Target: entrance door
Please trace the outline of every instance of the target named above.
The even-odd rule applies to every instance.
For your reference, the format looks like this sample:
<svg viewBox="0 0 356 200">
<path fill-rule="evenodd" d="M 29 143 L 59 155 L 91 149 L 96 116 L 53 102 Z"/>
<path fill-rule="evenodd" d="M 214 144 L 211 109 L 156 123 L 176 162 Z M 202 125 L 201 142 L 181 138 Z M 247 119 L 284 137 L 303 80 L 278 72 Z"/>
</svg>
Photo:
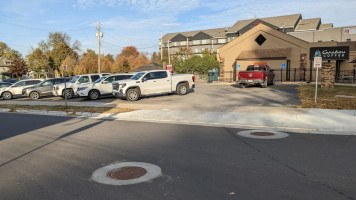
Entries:
<svg viewBox="0 0 356 200">
<path fill-rule="evenodd" d="M 290 81 L 290 70 L 291 72 L 290 65 L 290 60 L 287 60 L 286 73 L 286 81 Z"/>
</svg>

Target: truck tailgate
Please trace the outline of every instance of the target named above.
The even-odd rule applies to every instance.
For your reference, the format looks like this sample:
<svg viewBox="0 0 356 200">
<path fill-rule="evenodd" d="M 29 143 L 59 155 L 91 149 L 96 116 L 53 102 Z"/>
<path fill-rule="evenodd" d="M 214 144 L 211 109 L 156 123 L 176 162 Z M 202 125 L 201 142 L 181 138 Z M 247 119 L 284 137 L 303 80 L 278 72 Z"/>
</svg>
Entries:
<svg viewBox="0 0 356 200">
<path fill-rule="evenodd" d="M 242 80 L 243 79 L 261 79 L 262 77 L 262 73 L 264 72 L 258 71 L 247 71 L 243 72 L 239 72 L 239 74 Z"/>
</svg>

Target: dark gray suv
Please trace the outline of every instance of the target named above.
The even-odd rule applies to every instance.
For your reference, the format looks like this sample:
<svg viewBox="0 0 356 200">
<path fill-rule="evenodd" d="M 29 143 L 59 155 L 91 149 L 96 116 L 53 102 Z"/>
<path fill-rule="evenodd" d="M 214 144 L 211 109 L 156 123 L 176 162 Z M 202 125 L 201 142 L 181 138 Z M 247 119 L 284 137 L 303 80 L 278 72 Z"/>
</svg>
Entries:
<svg viewBox="0 0 356 200">
<path fill-rule="evenodd" d="M 32 99 L 38 99 L 41 97 L 45 96 L 52 95 L 52 93 L 53 85 L 58 84 L 64 83 L 65 81 L 67 82 L 71 79 L 67 77 L 65 78 L 53 78 L 44 80 L 34 86 L 25 88 L 22 91 L 22 95 L 25 96 L 29 97 Z"/>
</svg>

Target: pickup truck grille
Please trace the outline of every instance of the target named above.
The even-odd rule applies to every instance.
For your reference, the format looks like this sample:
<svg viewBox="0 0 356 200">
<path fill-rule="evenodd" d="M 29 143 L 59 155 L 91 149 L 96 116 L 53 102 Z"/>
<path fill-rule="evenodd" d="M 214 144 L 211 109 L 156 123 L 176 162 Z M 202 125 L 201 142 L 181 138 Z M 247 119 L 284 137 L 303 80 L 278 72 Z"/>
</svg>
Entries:
<svg viewBox="0 0 356 200">
<path fill-rule="evenodd" d="M 117 83 L 113 83 L 112 86 L 113 90 L 118 90 L 119 88 L 119 84 Z"/>
</svg>

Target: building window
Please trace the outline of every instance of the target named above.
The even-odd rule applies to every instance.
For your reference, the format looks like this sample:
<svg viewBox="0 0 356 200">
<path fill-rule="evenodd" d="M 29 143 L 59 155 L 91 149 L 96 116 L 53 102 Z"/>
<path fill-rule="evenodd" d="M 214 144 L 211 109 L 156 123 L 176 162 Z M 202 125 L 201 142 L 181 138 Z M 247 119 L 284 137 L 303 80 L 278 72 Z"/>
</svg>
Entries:
<svg viewBox="0 0 356 200">
<path fill-rule="evenodd" d="M 218 42 L 219 44 L 226 43 L 226 39 L 224 38 L 222 39 L 218 39 Z"/>
<path fill-rule="evenodd" d="M 228 39 L 228 43 L 229 42 L 235 39 L 237 37 L 229 37 Z"/>
<path fill-rule="evenodd" d="M 179 46 L 179 43 L 177 42 L 173 42 L 173 46 Z"/>
<path fill-rule="evenodd" d="M 196 48 L 195 50 L 194 48 L 194 53 L 200 53 L 200 49 Z"/>
<path fill-rule="evenodd" d="M 201 44 L 209 44 L 210 39 L 209 41 L 209 39 L 204 39 L 206 40 L 201 40 Z"/>
<path fill-rule="evenodd" d="M 187 44 L 187 42 L 185 41 L 181 41 L 180 44 L 182 46 L 186 46 Z"/>
<path fill-rule="evenodd" d="M 322 40 L 318 40 L 318 42 L 322 42 Z"/>
<path fill-rule="evenodd" d="M 349 38 L 345 40 L 348 42 L 351 42 L 351 39 Z"/>
<path fill-rule="evenodd" d="M 200 40 L 193 40 L 193 45 L 200 45 Z"/>
</svg>

